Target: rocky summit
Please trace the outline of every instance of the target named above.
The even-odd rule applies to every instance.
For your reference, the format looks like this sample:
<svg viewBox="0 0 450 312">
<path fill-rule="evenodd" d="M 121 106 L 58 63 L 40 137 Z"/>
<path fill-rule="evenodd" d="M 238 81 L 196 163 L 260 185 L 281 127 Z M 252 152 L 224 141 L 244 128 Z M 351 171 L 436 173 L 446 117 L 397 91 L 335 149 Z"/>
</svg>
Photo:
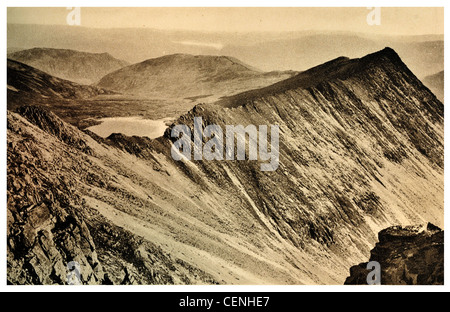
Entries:
<svg viewBox="0 0 450 312">
<path fill-rule="evenodd" d="M 381 244 L 372 254 L 392 275 L 392 283 L 440 283 L 438 266 L 435 271 L 421 268 L 439 251 L 439 231 L 432 229 L 417 235 L 419 242 L 396 238 L 398 229 L 377 233 L 392 226 L 431 223 L 443 228 L 444 168 L 444 106 L 436 97 L 408 68 L 393 49 L 388 48 L 358 59 L 341 57 L 264 88 L 244 92 L 210 104 L 200 104 L 174 122 L 162 137 L 151 140 L 115 134 L 104 140 L 70 125 L 51 112 L 26 102 L 23 108 L 8 111 L 7 127 L 8 187 L 8 284 L 67 284 L 68 262 L 79 262 L 82 284 L 344 284 L 351 266 L 367 261 L 378 236 Z M 194 117 L 202 117 L 203 125 L 278 125 L 280 130 L 279 167 L 275 172 L 261 172 L 260 161 L 173 160 L 171 156 L 172 137 L 171 130 L 176 124 L 184 124 L 192 128 Z M 396 247 L 401 240 L 412 252 L 382 249 Z M 405 262 L 406 277 L 399 277 L 399 269 L 389 269 Z M 403 259 L 392 258 L 398 252 Z"/>
</svg>

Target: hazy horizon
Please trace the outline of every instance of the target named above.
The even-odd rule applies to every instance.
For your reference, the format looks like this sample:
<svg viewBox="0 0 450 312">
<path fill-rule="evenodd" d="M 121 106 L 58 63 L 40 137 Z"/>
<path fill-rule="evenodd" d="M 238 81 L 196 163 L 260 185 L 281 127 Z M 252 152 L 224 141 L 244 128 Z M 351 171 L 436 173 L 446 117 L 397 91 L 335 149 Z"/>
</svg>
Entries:
<svg viewBox="0 0 450 312">
<path fill-rule="evenodd" d="M 381 8 L 381 25 L 371 25 L 367 24 L 367 15 L 371 12 L 367 7 L 353 8 L 218 8 L 172 8 L 81 8 L 81 23 L 78 27 L 98 29 L 127 29 L 134 28 L 161 31 L 180 31 L 214 33 L 270 33 L 327 32 L 347 32 L 371 35 L 407 36 L 434 35 L 444 35 L 444 8 Z M 15 24 L 67 26 L 66 18 L 70 11 L 65 6 L 56 8 L 7 8 L 7 24 Z"/>
<path fill-rule="evenodd" d="M 81 8 L 76 25 L 70 26 L 67 20 L 72 11 L 65 7 L 54 8 L 8 8 L 7 43 L 10 52 L 38 47 L 75 50 L 94 53 L 107 52 L 116 58 L 132 63 L 136 63 L 170 54 L 213 55 L 232 56 L 249 65 L 263 71 L 286 70 L 302 71 L 341 56 L 356 58 L 382 49 L 388 46 L 396 50 L 420 77 L 426 77 L 443 69 L 443 8 L 382 8 L 376 16 L 367 8 L 283 8 Z M 421 60 L 427 55 L 427 63 Z"/>
<path fill-rule="evenodd" d="M 444 33 L 441 34 L 437 33 L 411 34 L 377 34 L 365 33 L 360 31 L 342 30 L 337 30 L 335 31 L 331 30 L 309 29 L 294 31 L 272 31 L 268 30 L 264 31 L 245 31 L 239 32 L 222 30 L 224 31 L 193 30 L 177 29 L 163 29 L 147 27 L 131 27 L 105 28 L 95 27 L 77 26 L 78 29 L 101 30 L 130 30 L 135 29 L 153 31 L 158 32 L 175 33 L 179 32 L 203 34 L 222 34 L 226 35 L 235 34 L 243 35 L 250 34 L 272 34 L 270 35 L 281 34 L 306 35 L 321 34 L 339 34 L 343 35 L 346 34 L 358 36 L 358 35 L 363 36 L 384 37 L 442 37 L 443 40 Z M 23 23 L 7 23 L 7 25 L 39 26 L 60 27 L 74 27 L 69 25 L 59 24 L 45 24 Z"/>
</svg>

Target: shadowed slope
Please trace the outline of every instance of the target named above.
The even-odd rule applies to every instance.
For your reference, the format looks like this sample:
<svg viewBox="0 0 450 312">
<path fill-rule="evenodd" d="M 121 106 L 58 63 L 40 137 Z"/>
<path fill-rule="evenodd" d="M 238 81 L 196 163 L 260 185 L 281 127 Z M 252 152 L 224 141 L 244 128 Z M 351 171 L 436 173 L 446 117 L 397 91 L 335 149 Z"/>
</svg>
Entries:
<svg viewBox="0 0 450 312">
<path fill-rule="evenodd" d="M 78 99 L 92 97 L 101 94 L 107 94 L 112 93 L 99 87 L 81 85 L 70 81 L 54 77 L 40 70 L 16 61 L 8 59 L 7 64 L 7 78 L 8 100 L 8 105 L 19 103 L 27 99 L 57 98 L 58 99 Z"/>
</svg>

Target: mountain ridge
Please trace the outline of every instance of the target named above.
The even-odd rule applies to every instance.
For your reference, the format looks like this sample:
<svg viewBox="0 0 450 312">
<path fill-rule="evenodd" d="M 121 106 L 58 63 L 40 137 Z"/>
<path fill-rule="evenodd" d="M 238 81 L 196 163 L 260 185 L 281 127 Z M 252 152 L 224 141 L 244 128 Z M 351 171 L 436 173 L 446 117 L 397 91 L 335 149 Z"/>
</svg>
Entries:
<svg viewBox="0 0 450 312">
<path fill-rule="evenodd" d="M 268 87 L 256 90 L 252 90 L 226 98 L 218 102 L 219 104 L 231 107 L 233 106 L 233 102 L 245 100 L 246 97 L 254 97 L 261 93 L 263 94 L 277 92 L 294 88 L 304 88 L 312 87 L 325 81 L 336 79 L 345 79 L 346 76 L 353 74 L 355 70 L 363 71 L 365 67 L 371 65 L 373 62 L 384 61 L 388 60 L 397 65 L 400 65 L 402 70 L 410 71 L 402 61 L 396 52 L 392 48 L 386 47 L 385 49 L 368 55 L 359 59 L 351 59 L 347 57 L 339 57 L 335 59 L 314 67 L 298 74 L 289 79 L 277 83 Z M 335 72 L 337 68 L 339 71 Z"/>
<path fill-rule="evenodd" d="M 430 165 L 439 171 L 443 169 L 442 138 L 434 132 L 435 124 L 441 124 L 443 116 L 443 105 L 436 98 L 405 65 L 394 50 L 387 48 L 359 59 L 338 58 L 289 79 L 261 89 L 248 91 L 231 97 L 233 105 L 223 105 L 231 99 L 221 100 L 215 103 L 198 105 L 189 113 L 179 118 L 176 123 L 186 124 L 193 129 L 193 118 L 200 115 L 203 119 L 203 127 L 209 124 L 217 124 L 223 127 L 230 124 L 255 125 L 268 124 L 278 124 L 286 136 L 286 131 L 294 138 L 300 133 L 321 143 L 325 139 L 314 133 L 314 128 L 330 119 L 336 129 L 330 132 L 330 125 L 322 125 L 322 132 L 328 134 L 330 140 L 337 136 L 346 150 L 351 151 L 349 157 L 370 172 L 369 177 L 386 188 L 378 176 L 380 160 L 375 160 L 379 154 L 388 162 L 401 164 L 409 157 L 405 156 L 410 152 L 414 155 L 422 154 Z M 365 137 L 369 143 L 375 141 L 366 134 L 374 131 L 374 137 L 384 138 L 371 143 L 378 147 L 373 159 L 367 163 L 361 163 L 361 159 L 357 156 L 362 150 L 357 143 Z M 280 167 L 282 167 L 283 156 L 290 160 L 302 158 L 298 153 L 304 153 L 303 148 L 281 141 L 280 146 Z M 355 203 L 364 206 L 366 196 L 373 207 L 379 207 L 377 195 L 368 190 L 365 195 Z M 331 69 L 337 70 L 332 77 L 322 75 L 323 80 L 313 81 L 309 80 L 309 74 Z M 326 222 L 318 226 L 325 240 L 328 232 Z M 300 120 L 310 125 L 315 120 L 313 128 L 302 129 L 299 124 Z M 359 135 L 355 136 L 346 134 L 347 129 L 359 129 Z M 321 158 L 330 152 L 323 150 L 314 154 Z M 173 124 L 165 133 L 165 137 L 169 138 Z M 411 92 L 417 92 L 411 100 L 404 101 L 411 96 Z M 377 104 L 364 105 L 369 99 Z M 309 106 L 316 102 L 321 103 L 320 107 Z M 311 112 L 322 114 L 320 118 L 314 116 Z M 338 199 L 340 206 L 347 201 Z M 413 150 L 409 150 L 408 144 L 413 144 Z M 389 131 L 386 122 L 393 126 Z M 412 120 L 410 114 L 418 117 Z M 245 172 L 251 169 L 240 168 Z M 426 116 L 422 118 L 422 109 Z M 373 161 L 376 166 L 369 165 Z M 385 90 L 385 95 L 379 90 Z M 213 171 L 208 167 L 207 172 Z M 382 103 L 388 101 L 389 105 Z"/>
<path fill-rule="evenodd" d="M 243 98 L 230 107 L 216 103 L 196 105 L 190 112 L 182 116 L 159 138 L 154 140 L 112 135 L 105 142 L 73 129 L 89 148 L 89 154 L 70 145 L 48 127 L 39 121 L 51 120 L 48 125 L 65 125 L 50 118 L 33 118 L 34 110 L 23 110 L 21 115 L 8 111 L 8 283 L 61 283 L 63 259 L 71 259 L 77 254 L 88 271 L 82 283 L 102 283 L 107 273 L 114 283 L 128 282 L 160 284 L 343 284 L 351 266 L 366 261 L 381 229 L 396 225 L 420 224 L 426 221 L 443 228 L 444 173 L 443 164 L 444 120 L 443 105 L 391 51 L 387 50 L 367 58 L 362 72 L 353 68 L 360 60 L 341 58 L 321 67 L 322 71 L 333 70 L 336 79 L 327 79 L 302 87 L 305 78 L 294 80 L 290 89 Z M 175 161 L 171 156 L 172 138 L 169 131 L 178 123 L 193 128 L 193 117 L 202 117 L 203 125 L 278 125 L 280 130 L 279 168 L 272 172 L 261 172 L 260 161 Z M 59 206 L 78 213 L 72 222 L 57 222 L 56 231 L 52 216 L 62 221 Z M 78 201 L 68 202 L 61 194 L 66 192 Z M 79 239 L 85 242 L 81 251 L 75 248 Z M 42 198 L 47 198 L 47 204 L 42 206 Z M 65 247 L 54 250 L 53 245 Z M 69 235 L 63 236 L 65 227 Z"/>
<path fill-rule="evenodd" d="M 93 86 L 81 85 L 71 81 L 55 77 L 40 70 L 20 62 L 8 59 L 7 62 L 7 79 L 8 107 L 24 104 L 23 101 L 38 100 L 42 100 L 54 98 L 63 99 L 79 99 L 92 97 L 103 94 L 112 94 L 113 92 Z"/>
<path fill-rule="evenodd" d="M 93 29 L 81 27 L 75 29 L 69 26 L 29 25 L 8 24 L 8 46 L 24 47 L 43 46 L 67 48 L 80 48 L 86 51 L 98 52 L 99 46 L 117 57 L 134 63 L 166 54 L 181 52 L 193 54 L 220 54 L 230 55 L 265 71 L 293 69 L 291 70 L 302 71 L 319 64 L 323 63 L 340 55 L 344 55 L 354 58 L 379 50 L 386 46 L 390 46 L 396 50 L 405 62 L 420 79 L 442 70 L 444 62 L 444 47 L 442 35 L 399 36 L 393 35 L 377 35 L 354 32 L 324 31 L 277 32 L 247 33 L 228 33 L 173 31 L 165 31 L 150 29 Z M 196 42 L 219 43 L 224 47 L 219 50 L 211 47 L 187 45 L 179 43 L 187 39 Z M 149 45 L 142 38 L 149 38 L 153 44 Z M 49 32 L 53 34 L 53 38 L 48 37 Z M 119 40 L 124 45 L 116 45 Z"/>
</svg>

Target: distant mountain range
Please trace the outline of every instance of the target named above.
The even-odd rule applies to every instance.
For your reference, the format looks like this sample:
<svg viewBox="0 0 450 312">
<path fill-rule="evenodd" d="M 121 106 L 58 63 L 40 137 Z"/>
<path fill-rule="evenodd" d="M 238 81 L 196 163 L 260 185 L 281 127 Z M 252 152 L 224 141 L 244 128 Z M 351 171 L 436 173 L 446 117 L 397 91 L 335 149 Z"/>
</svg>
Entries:
<svg viewBox="0 0 450 312">
<path fill-rule="evenodd" d="M 299 70 L 306 69 L 342 55 L 354 58 L 360 57 L 373 51 L 382 49 L 387 46 L 395 49 L 411 70 L 420 78 L 433 74 L 443 69 L 444 59 L 444 40 L 429 40 L 435 37 L 418 39 L 423 41 L 406 40 L 401 38 L 391 37 L 385 38 L 373 37 L 351 34 L 318 34 L 294 39 L 286 39 L 276 40 L 247 45 L 226 46 L 221 52 L 227 55 L 236 56 L 243 61 L 266 70 L 270 68 Z"/>
<path fill-rule="evenodd" d="M 410 68 L 420 79 L 443 70 L 444 41 L 443 35 L 399 36 L 389 36 L 369 35 L 360 33 L 311 31 L 280 33 L 275 32 L 265 33 L 228 33 L 173 31 L 165 31 L 145 28 L 99 29 L 66 26 L 7 24 L 8 36 L 8 47 L 30 48 L 39 46 L 80 50 L 90 52 L 107 52 L 117 58 L 136 63 L 152 58 L 178 53 L 198 55 L 229 55 L 264 71 L 283 70 L 302 71 L 343 55 L 353 58 L 359 57 L 388 46 L 394 48 Z"/>
<path fill-rule="evenodd" d="M 432 92 L 444 103 L 444 71 L 441 71 L 441 72 L 428 76 L 423 79 L 424 84 L 428 87 L 429 87 Z"/>
<path fill-rule="evenodd" d="M 36 68 L 56 77 L 68 80 L 82 84 L 91 84 L 97 82 L 104 76 L 109 73 L 130 64 L 127 62 L 117 59 L 106 53 L 89 53 L 66 49 L 40 48 L 33 48 L 28 50 L 16 51 L 8 54 L 8 58 L 28 65 Z"/>
</svg>

